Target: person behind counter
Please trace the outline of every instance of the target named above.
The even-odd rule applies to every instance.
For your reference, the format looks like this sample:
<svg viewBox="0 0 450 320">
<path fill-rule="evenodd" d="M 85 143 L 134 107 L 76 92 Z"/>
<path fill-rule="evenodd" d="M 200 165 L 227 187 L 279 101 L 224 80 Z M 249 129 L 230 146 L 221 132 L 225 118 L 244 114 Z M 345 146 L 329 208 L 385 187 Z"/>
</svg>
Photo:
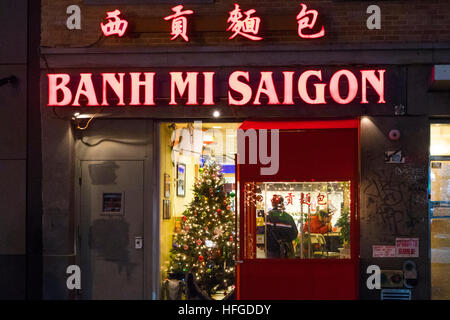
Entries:
<svg viewBox="0 0 450 320">
<path fill-rule="evenodd" d="M 325 210 L 320 210 L 317 215 L 312 215 L 311 218 L 311 227 L 309 231 L 309 229 L 308 220 L 304 225 L 303 230 L 304 232 L 317 233 L 324 234 L 332 231 L 331 220 L 331 218 L 329 212 Z"/>
</svg>

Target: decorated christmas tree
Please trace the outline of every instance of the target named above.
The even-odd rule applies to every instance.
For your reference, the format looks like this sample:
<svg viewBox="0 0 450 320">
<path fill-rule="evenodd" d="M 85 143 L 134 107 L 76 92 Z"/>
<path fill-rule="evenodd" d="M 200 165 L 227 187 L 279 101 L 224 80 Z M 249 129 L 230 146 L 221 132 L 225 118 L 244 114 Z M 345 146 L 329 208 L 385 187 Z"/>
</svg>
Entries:
<svg viewBox="0 0 450 320">
<path fill-rule="evenodd" d="M 181 230 L 174 235 L 173 246 L 171 253 L 171 259 L 168 272 L 172 274 L 183 274 L 191 271 L 201 289 L 210 295 L 222 290 L 227 294 L 234 283 L 234 227 L 235 219 L 234 214 L 231 210 L 231 199 L 224 190 L 225 181 L 222 172 L 222 167 L 215 163 L 206 165 L 200 169 L 200 178 L 194 185 L 194 199 L 187 207 L 181 219 Z"/>
</svg>

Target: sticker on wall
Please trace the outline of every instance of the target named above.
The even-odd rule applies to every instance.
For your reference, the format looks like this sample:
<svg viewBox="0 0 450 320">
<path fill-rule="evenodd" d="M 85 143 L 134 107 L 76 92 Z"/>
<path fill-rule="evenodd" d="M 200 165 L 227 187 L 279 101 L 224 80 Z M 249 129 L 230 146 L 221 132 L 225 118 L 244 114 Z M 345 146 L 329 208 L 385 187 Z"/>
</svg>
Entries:
<svg viewBox="0 0 450 320">
<path fill-rule="evenodd" d="M 381 288 L 399 288 L 403 287 L 403 270 L 381 270 Z"/>
<path fill-rule="evenodd" d="M 385 163 L 405 163 L 405 158 L 403 154 L 402 156 L 402 151 L 398 150 L 396 151 L 386 151 L 385 154 Z"/>
<path fill-rule="evenodd" d="M 372 248 L 373 252 L 372 256 L 375 258 L 385 258 L 396 257 L 396 246 L 382 245 L 373 245 Z"/>
<path fill-rule="evenodd" d="M 396 257 L 419 257 L 419 239 L 417 238 L 396 238 Z"/>
</svg>

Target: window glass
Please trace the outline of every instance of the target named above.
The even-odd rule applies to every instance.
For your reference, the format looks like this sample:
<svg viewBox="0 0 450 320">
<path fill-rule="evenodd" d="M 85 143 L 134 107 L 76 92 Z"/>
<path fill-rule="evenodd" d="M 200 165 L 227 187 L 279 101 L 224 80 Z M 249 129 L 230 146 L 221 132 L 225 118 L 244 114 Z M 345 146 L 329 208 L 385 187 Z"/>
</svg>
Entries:
<svg viewBox="0 0 450 320">
<path fill-rule="evenodd" d="M 450 156 L 450 124 L 431 124 L 430 137 L 431 138 L 430 145 L 430 154 L 433 156 Z"/>
<path fill-rule="evenodd" d="M 177 295 L 180 286 L 186 281 L 186 289 L 181 297 L 188 299 L 200 295 L 205 295 L 218 300 L 232 294 L 234 285 L 235 231 L 235 199 L 236 195 L 235 172 L 235 155 L 237 151 L 237 129 L 240 123 L 203 123 L 199 121 L 186 123 L 160 123 L 160 239 L 161 297 L 166 298 Z"/>
<path fill-rule="evenodd" d="M 450 159 L 447 161 L 431 161 L 430 176 L 431 209 L 432 217 L 445 216 L 450 216 L 450 201 L 449 197 L 450 193 Z"/>
<path fill-rule="evenodd" d="M 255 188 L 248 190 L 255 190 L 254 197 L 246 197 L 245 207 L 255 207 L 256 217 L 256 258 L 334 259 L 350 259 L 350 181 L 343 182 L 303 182 L 287 183 L 283 182 L 257 183 Z"/>
<path fill-rule="evenodd" d="M 449 276 L 450 266 L 450 165 L 450 124 L 432 124 L 430 130 L 430 152 L 431 156 L 430 167 L 430 210 L 431 224 L 430 228 L 431 260 L 431 277 L 432 299 L 441 300 L 446 300 L 450 299 L 450 280 Z"/>
</svg>

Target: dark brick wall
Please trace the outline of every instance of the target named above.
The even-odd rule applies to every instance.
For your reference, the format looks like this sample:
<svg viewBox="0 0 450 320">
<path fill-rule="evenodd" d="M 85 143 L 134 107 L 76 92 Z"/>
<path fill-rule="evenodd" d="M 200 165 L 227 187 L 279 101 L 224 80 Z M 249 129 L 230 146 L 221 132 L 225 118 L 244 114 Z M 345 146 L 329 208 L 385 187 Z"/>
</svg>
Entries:
<svg viewBox="0 0 450 320">
<path fill-rule="evenodd" d="M 261 17 L 261 28 L 260 35 L 265 39 L 257 43 L 238 37 L 232 40 L 227 40 L 231 33 L 226 31 L 229 11 L 233 10 L 235 1 L 218 0 L 208 4 L 186 4 L 185 9 L 194 9 L 195 15 L 187 17 L 191 31 L 191 40 L 189 44 L 180 39 L 170 41 L 171 23 L 162 19 L 172 13 L 171 8 L 174 4 L 118 5 L 87 5 L 81 0 L 42 0 L 42 47 L 78 47 L 159 46 L 220 45 L 247 45 L 258 46 L 270 44 L 298 44 L 304 46 L 327 44 L 392 43 L 433 43 L 450 41 L 450 7 L 447 0 L 372 1 L 374 2 L 359 1 L 314 0 L 307 1 L 308 9 L 315 9 L 319 11 L 319 17 L 317 23 L 325 26 L 326 34 L 324 38 L 312 40 L 300 39 L 297 34 L 297 26 L 296 17 L 300 10 L 300 2 L 296 0 L 246 0 L 238 1 L 242 12 L 253 8 L 257 11 L 253 16 Z M 100 23 L 105 21 L 106 11 L 110 11 L 119 8 L 130 23 L 128 35 L 122 38 L 112 37 L 101 39 Z M 82 30 L 68 30 L 66 26 L 67 15 L 66 8 L 73 4 L 80 5 L 82 14 Z M 381 9 L 381 30 L 367 30 L 366 21 L 369 16 L 365 11 L 370 4 L 378 4 Z"/>
</svg>

